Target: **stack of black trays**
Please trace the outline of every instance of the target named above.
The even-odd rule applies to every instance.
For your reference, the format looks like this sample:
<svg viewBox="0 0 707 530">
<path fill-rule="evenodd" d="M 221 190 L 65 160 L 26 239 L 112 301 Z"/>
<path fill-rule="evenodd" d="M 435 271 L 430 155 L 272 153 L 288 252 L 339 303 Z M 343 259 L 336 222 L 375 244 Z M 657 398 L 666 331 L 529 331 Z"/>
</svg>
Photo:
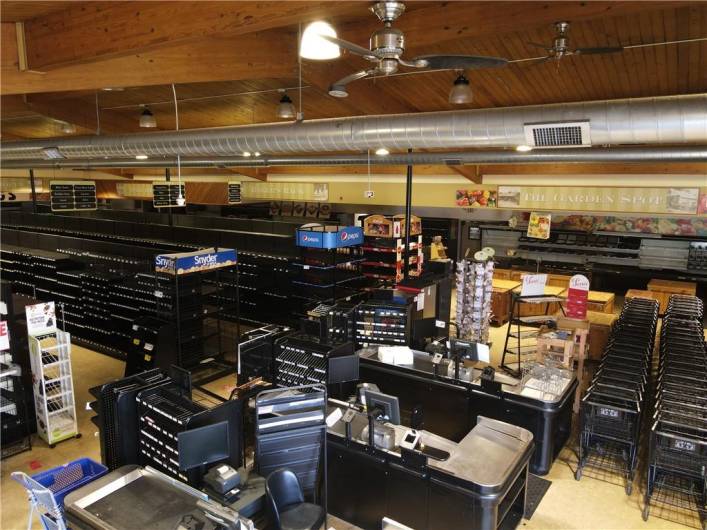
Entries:
<svg viewBox="0 0 707 530">
<path fill-rule="evenodd" d="M 100 344 L 110 344 L 115 320 L 111 315 L 114 287 L 120 280 L 120 276 L 110 273 L 94 271 L 85 271 L 81 276 L 81 296 L 84 309 L 84 319 L 85 337 Z"/>
<path fill-rule="evenodd" d="M 327 343 L 314 336 L 300 333 L 285 336 L 276 341 L 274 368 L 275 380 L 276 385 L 280 387 L 291 387 L 304 385 L 338 383 L 358 380 L 359 374 L 358 358 L 355 354 L 353 344 L 349 342 L 333 345 Z"/>
<path fill-rule="evenodd" d="M 204 350 L 204 306 L 202 296 L 202 279 L 200 273 L 181 275 L 156 275 L 157 311 L 157 316 L 166 321 L 175 323 L 178 355 L 178 366 L 185 368 L 192 368 L 198 365 L 203 358 Z"/>
<path fill-rule="evenodd" d="M 655 408 L 650 436 L 650 447 L 647 478 L 647 487 L 643 515 L 644 519 L 648 518 L 651 502 L 675 511 L 686 510 L 696 511 L 704 530 L 707 520 L 707 351 L 702 324 L 704 316 L 704 304 L 699 298 L 672 294 L 664 317 L 660 345 L 660 357 L 657 382 Z"/>
<path fill-rule="evenodd" d="M 626 301 L 619 318 L 614 326 L 598 369 L 581 403 L 579 460 L 576 475 L 577 480 L 581 479 L 583 467 L 588 466 L 622 474 L 625 478 L 625 491 L 630 496 L 636 467 L 641 423 L 645 409 L 658 314 L 658 303 L 653 300 L 634 298 Z"/>
<path fill-rule="evenodd" d="M 413 312 L 412 298 L 408 298 L 402 304 L 392 300 L 371 300 L 361 304 L 356 308 L 355 341 L 357 348 L 382 345 L 392 345 L 405 346 L 410 344 L 411 336 L 412 310 Z"/>
<path fill-rule="evenodd" d="M 159 370 L 151 370 L 146 372 L 89 389 L 90 394 L 97 399 L 88 405 L 98 414 L 90 419 L 99 429 L 101 453 L 101 460 L 111 471 L 127 464 L 134 464 L 138 462 L 137 443 L 138 435 L 136 431 L 137 419 L 137 412 L 135 408 L 135 397 L 138 392 L 153 386 L 167 384 L 172 381 Z M 132 422 L 129 421 L 130 414 L 126 413 L 126 408 L 132 407 Z"/>
<path fill-rule="evenodd" d="M 238 345 L 238 366 L 239 382 L 246 382 L 260 377 L 268 380 L 272 379 L 275 345 L 274 341 L 290 331 L 288 327 L 269 325 L 246 332 L 242 336 Z"/>
</svg>

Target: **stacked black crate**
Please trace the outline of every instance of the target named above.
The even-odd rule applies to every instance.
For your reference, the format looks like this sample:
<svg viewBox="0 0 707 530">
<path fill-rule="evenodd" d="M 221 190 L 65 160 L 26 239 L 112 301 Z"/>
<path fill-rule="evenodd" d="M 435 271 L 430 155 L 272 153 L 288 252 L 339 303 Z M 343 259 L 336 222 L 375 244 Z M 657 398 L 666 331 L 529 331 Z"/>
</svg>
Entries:
<svg viewBox="0 0 707 530">
<path fill-rule="evenodd" d="M 650 447 L 643 518 L 647 520 L 652 505 L 660 507 L 662 514 L 693 512 L 704 530 L 707 523 L 707 396 L 707 346 L 703 331 L 704 304 L 697 296 L 671 295 L 664 318 L 660 343 L 660 354 L 653 421 L 650 436 Z M 681 516 L 681 522 L 688 523 Z"/>
<path fill-rule="evenodd" d="M 120 281 L 120 276 L 110 273 L 94 271 L 85 271 L 81 276 L 81 298 L 84 308 L 84 338 L 99 344 L 112 344 L 114 324 L 115 319 L 111 316 L 114 286 Z"/>
<path fill-rule="evenodd" d="M 631 495 L 637 462 L 641 424 L 645 413 L 647 392 L 651 374 L 651 365 L 658 314 L 658 301 L 639 298 L 627 300 L 613 329 L 597 371 L 581 403 L 579 462 L 575 477 L 580 480 L 585 465 L 624 475 L 626 494 Z"/>
</svg>

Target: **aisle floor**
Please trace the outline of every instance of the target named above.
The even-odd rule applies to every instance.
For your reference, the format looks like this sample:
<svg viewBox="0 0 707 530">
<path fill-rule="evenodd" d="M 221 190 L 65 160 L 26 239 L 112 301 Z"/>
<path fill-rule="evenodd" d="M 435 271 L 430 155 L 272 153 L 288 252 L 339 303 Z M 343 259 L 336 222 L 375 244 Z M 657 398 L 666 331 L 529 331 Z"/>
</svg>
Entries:
<svg viewBox="0 0 707 530">
<path fill-rule="evenodd" d="M 646 530 L 661 529 L 668 530 L 685 528 L 685 525 L 667 521 L 653 516 L 646 522 L 641 519 L 642 487 L 638 481 L 632 495 L 626 496 L 622 485 L 586 476 L 579 482 L 574 479 L 576 460 L 571 440 L 546 477 L 552 484 L 531 520 L 523 520 L 520 527 L 530 529 L 587 529 Z M 12 471 L 19 470 L 33 474 L 84 456 L 100 461 L 99 439 L 95 436 L 95 426 L 89 421 L 93 411 L 86 410 L 86 403 L 89 399 L 88 388 L 123 375 L 123 363 L 100 354 L 75 346 L 72 359 L 79 424 L 82 437 L 63 442 L 51 450 L 42 440 L 34 438 L 32 451 L 19 454 L 2 461 L 0 490 L 1 498 L 1 510 L 0 527 L 4 530 L 20 530 L 27 527 L 28 503 L 23 489 L 9 477 Z M 492 329 L 494 362 L 499 362 L 506 326 Z M 222 380 L 210 385 L 211 389 L 220 394 L 229 392 L 232 381 Z M 330 525 L 338 530 L 350 530 L 351 525 L 330 519 Z M 32 528 L 41 529 L 36 519 Z"/>
</svg>

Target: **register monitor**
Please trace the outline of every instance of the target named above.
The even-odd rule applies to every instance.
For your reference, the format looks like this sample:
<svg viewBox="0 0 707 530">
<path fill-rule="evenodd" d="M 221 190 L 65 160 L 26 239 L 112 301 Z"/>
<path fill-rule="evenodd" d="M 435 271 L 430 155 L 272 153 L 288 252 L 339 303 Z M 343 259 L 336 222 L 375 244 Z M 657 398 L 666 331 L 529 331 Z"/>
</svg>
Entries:
<svg viewBox="0 0 707 530">
<path fill-rule="evenodd" d="M 182 471 L 227 459 L 230 457 L 229 449 L 230 449 L 229 441 L 228 422 L 224 421 L 178 433 L 178 449 L 179 467 Z"/>
<path fill-rule="evenodd" d="M 398 397 L 369 390 L 365 390 L 364 393 L 366 406 L 369 411 L 378 408 L 382 411 L 381 417 L 390 424 L 400 425 L 400 409 Z"/>
</svg>

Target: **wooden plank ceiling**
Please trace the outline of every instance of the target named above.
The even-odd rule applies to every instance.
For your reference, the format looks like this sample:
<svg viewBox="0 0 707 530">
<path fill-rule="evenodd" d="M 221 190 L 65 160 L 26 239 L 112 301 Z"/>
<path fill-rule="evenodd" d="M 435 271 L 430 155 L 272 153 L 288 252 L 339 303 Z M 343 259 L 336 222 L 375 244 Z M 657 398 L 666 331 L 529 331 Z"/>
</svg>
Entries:
<svg viewBox="0 0 707 530">
<path fill-rule="evenodd" d="M 381 25 L 362 2 L 22 2 L 2 2 L 2 62 L 0 132 L 3 140 L 60 136 L 62 121 L 74 123 L 77 135 L 96 132 L 96 98 L 98 102 L 101 133 L 139 132 L 138 119 L 143 105 L 150 105 L 160 129 L 171 130 L 175 125 L 170 82 L 176 83 L 181 128 L 198 128 L 278 121 L 274 112 L 283 87 L 298 104 L 297 26 L 322 17 L 334 24 L 341 36 L 366 47 L 370 33 Z M 570 20 L 571 47 L 628 46 L 707 37 L 707 2 L 657 2 L 407 2 L 407 11 L 394 25 L 406 33 L 406 57 L 430 53 L 491 55 L 516 60 L 544 55 L 529 42 L 552 43 L 555 20 Z M 553 63 L 517 62 L 503 68 L 468 72 L 475 98 L 469 109 L 603 99 L 707 92 L 707 41 L 628 49 L 619 54 L 566 57 L 558 67 Z M 325 93 L 330 82 L 368 65 L 357 56 L 347 55 L 329 63 L 303 61 L 302 107 L 306 119 L 368 114 L 451 110 L 447 96 L 456 73 L 450 71 L 394 76 L 351 83 L 348 99 L 338 100 Z M 17 21 L 23 22 L 28 70 L 19 71 Z M 704 166 L 679 165 L 677 171 L 705 171 Z M 465 176 L 474 180 L 485 168 L 464 170 Z"/>
</svg>

